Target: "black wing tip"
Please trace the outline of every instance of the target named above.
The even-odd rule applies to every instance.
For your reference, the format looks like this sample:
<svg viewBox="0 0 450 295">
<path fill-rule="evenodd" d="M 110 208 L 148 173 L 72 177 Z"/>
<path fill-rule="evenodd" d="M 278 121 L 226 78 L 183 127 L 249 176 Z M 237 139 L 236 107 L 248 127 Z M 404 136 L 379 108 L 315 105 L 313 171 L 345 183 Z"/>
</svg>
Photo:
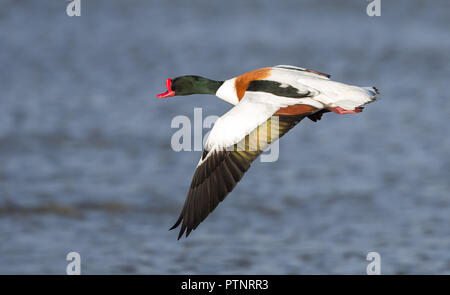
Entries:
<svg viewBox="0 0 450 295">
<path fill-rule="evenodd" d="M 187 227 L 184 223 L 180 230 L 178 235 L 177 240 L 180 240 L 184 233 L 186 233 L 185 236 L 185 238 L 187 238 L 193 229 L 192 227 L 188 226 Z"/>
<path fill-rule="evenodd" d="M 174 229 L 178 227 L 182 221 L 183 219 L 183 214 L 180 214 L 180 216 L 176 222 L 169 230 L 169 231 Z M 177 239 L 178 240 L 180 239 L 185 229 L 185 228 L 183 225 L 180 230 L 180 232 Z"/>
<path fill-rule="evenodd" d="M 182 237 L 184 230 L 182 231 L 181 229 L 177 238 L 177 240 L 180 240 L 181 236 Z"/>
<path fill-rule="evenodd" d="M 174 229 L 178 227 L 183 219 L 183 217 L 181 214 L 180 216 L 176 222 L 169 230 L 169 231 Z"/>
<path fill-rule="evenodd" d="M 192 230 L 192 228 L 188 227 L 187 232 L 186 229 L 186 224 L 183 224 L 180 229 L 177 239 L 178 241 L 183 235 L 186 230 L 186 238 L 187 238 Z M 183 215 L 180 215 L 179 219 L 176 222 L 169 230 L 169 231 L 174 229 L 178 227 L 180 225 L 184 218 Z"/>
<path fill-rule="evenodd" d="M 178 235 L 177 240 L 181 240 L 180 239 L 183 235 L 184 231 L 185 233 L 186 226 L 187 225 L 183 224 L 180 230 Z"/>
<path fill-rule="evenodd" d="M 376 94 L 380 94 L 379 90 L 374 86 L 371 88 L 373 88 Z"/>
<path fill-rule="evenodd" d="M 185 235 L 186 239 L 192 231 L 194 229 L 192 228 L 188 228 L 186 231 L 186 237 Z"/>
</svg>

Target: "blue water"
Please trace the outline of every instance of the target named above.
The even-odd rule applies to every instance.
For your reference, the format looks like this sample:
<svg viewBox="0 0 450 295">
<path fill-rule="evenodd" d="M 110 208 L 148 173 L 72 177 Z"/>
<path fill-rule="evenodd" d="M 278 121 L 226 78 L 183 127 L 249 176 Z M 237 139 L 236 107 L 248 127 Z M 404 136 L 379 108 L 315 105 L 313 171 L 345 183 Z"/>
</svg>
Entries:
<svg viewBox="0 0 450 295">
<path fill-rule="evenodd" d="M 382 274 L 450 274 L 450 139 L 449 132 L 450 98 L 448 84 L 450 73 L 450 1 L 382 1 L 382 16 L 370 18 L 365 12 L 368 1 L 178 1 L 130 1 L 82 0 L 82 16 L 69 18 L 65 12 L 67 1 L 21 1 L 3 0 L 0 14 L 0 274 L 65 274 L 67 252 L 78 251 L 84 274 L 365 274 L 367 252 L 380 252 Z M 193 96 L 159 100 L 153 96 L 164 91 L 165 78 L 188 74 L 202 75 L 215 79 L 226 79 L 256 68 L 278 64 L 293 64 L 332 74 L 335 80 L 362 86 L 376 86 L 381 90 L 380 100 L 368 106 L 362 114 L 341 116 L 327 113 L 318 124 L 306 119 L 280 141 L 280 159 L 273 163 L 256 162 L 228 198 L 185 240 L 176 241 L 177 232 L 167 230 L 177 218 L 201 152 L 174 152 L 169 144 L 174 131 L 169 125 L 176 115 L 193 117 L 194 107 L 203 107 L 203 116 L 224 114 L 231 106 L 211 96 Z"/>
</svg>

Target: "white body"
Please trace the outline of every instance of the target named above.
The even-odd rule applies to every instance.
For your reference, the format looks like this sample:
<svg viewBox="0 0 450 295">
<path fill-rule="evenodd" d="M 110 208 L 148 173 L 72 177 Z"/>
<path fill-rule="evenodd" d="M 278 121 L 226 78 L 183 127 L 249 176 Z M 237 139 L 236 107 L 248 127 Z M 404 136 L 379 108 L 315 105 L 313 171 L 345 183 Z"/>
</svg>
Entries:
<svg viewBox="0 0 450 295">
<path fill-rule="evenodd" d="M 375 90 L 369 87 L 360 87 L 346 84 L 330 80 L 328 77 L 318 74 L 306 71 L 305 69 L 291 66 L 286 66 L 282 65 L 271 68 L 271 75 L 263 80 L 275 81 L 283 84 L 292 86 L 298 89 L 300 93 L 311 92 L 310 96 L 306 98 L 291 98 L 276 96 L 268 93 L 258 92 L 261 96 L 261 100 L 270 103 L 274 100 L 288 105 L 297 104 L 303 104 L 312 106 L 319 109 L 327 107 L 340 107 L 347 110 L 352 110 L 373 101 L 376 94 Z M 240 102 L 236 93 L 235 82 L 236 78 L 226 80 L 218 90 L 216 95 L 223 100 L 235 105 Z"/>
</svg>

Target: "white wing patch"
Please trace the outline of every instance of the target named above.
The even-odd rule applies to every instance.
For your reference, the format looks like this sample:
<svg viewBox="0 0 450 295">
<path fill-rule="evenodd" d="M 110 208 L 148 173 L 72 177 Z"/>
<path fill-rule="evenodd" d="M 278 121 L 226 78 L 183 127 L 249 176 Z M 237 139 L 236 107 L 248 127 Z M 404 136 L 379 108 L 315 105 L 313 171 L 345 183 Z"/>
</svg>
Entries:
<svg viewBox="0 0 450 295">
<path fill-rule="evenodd" d="M 269 103 L 256 97 L 261 96 L 250 93 L 246 93 L 241 101 L 229 111 L 222 116 L 215 122 L 214 126 L 210 132 L 208 138 L 205 143 L 205 149 L 209 151 L 216 149 L 223 149 L 237 143 L 252 131 L 274 114 L 280 107 L 278 104 Z"/>
</svg>

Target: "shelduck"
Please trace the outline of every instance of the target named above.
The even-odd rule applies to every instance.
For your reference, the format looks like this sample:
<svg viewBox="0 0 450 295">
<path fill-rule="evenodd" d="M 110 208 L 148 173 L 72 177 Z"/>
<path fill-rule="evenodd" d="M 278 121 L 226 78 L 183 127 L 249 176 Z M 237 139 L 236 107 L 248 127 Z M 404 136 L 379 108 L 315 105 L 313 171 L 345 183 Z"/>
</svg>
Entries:
<svg viewBox="0 0 450 295">
<path fill-rule="evenodd" d="M 362 112 L 363 106 L 374 101 L 379 91 L 374 87 L 358 87 L 330 80 L 330 75 L 309 69 L 286 65 L 261 68 L 224 81 L 217 81 L 198 76 L 189 75 L 166 80 L 167 91 L 156 96 L 160 98 L 197 94 L 208 94 L 215 95 L 235 106 L 216 121 L 204 146 L 204 151 L 196 168 L 181 214 L 171 230 L 181 225 L 178 240 L 185 232 L 187 237 L 217 206 L 233 189 L 253 162 L 273 141 L 278 139 L 306 117 L 315 122 L 321 119 L 322 115 L 327 112 L 333 112 L 337 114 L 352 114 Z"/>
</svg>

